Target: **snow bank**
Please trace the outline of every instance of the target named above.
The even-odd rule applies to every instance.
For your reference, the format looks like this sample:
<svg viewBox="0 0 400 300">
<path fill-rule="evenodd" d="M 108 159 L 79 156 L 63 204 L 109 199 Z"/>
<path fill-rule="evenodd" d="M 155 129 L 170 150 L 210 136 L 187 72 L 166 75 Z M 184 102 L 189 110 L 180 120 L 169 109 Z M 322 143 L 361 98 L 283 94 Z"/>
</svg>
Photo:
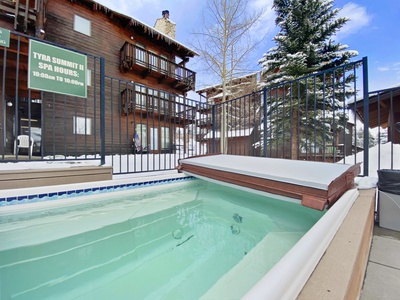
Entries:
<svg viewBox="0 0 400 300">
<path fill-rule="evenodd" d="M 387 144 L 379 144 L 374 146 L 369 149 L 369 161 L 368 165 L 369 169 L 369 177 L 359 177 L 355 179 L 356 184 L 359 189 L 366 189 L 375 187 L 378 181 L 378 177 L 377 170 L 382 169 L 400 169 L 400 144 L 385 143 Z M 361 175 L 363 175 L 363 158 L 364 152 L 360 152 L 355 155 L 347 156 L 345 159 L 345 163 L 349 164 L 362 162 L 361 167 Z M 337 163 L 343 163 L 344 161 L 343 159 Z"/>
</svg>

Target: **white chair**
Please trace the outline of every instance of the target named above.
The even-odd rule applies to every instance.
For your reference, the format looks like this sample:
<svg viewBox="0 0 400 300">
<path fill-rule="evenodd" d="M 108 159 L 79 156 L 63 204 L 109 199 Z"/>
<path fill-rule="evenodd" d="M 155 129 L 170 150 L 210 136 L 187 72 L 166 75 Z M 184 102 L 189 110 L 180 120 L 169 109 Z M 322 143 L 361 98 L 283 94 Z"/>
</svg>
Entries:
<svg viewBox="0 0 400 300">
<path fill-rule="evenodd" d="M 20 135 L 15 139 L 14 144 L 14 154 L 15 156 L 18 152 L 20 148 L 27 148 L 30 154 L 30 156 L 32 156 L 34 140 L 31 136 L 30 139 L 28 135 Z"/>
</svg>

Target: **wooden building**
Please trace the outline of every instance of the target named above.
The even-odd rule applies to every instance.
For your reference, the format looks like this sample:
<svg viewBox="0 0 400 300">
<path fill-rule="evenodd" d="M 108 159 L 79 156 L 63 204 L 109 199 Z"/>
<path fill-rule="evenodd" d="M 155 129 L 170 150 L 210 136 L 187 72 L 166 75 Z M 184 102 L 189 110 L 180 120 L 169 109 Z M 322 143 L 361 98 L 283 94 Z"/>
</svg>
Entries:
<svg viewBox="0 0 400 300">
<path fill-rule="evenodd" d="M 247 75 L 235 78 L 227 82 L 226 93 L 226 101 L 233 99 L 235 99 L 259 90 L 258 87 L 258 80 L 259 72 L 255 72 Z M 210 104 L 217 104 L 222 102 L 222 84 L 215 85 L 203 88 L 196 91 L 201 96 L 206 98 L 207 102 Z"/>
<path fill-rule="evenodd" d="M 229 130 L 227 133 L 228 145 L 227 154 L 239 155 L 250 156 L 258 156 L 259 152 L 255 145 L 260 137 L 257 135 L 257 131 L 253 128 L 249 129 L 235 130 Z M 220 135 L 220 131 L 216 131 L 213 138 L 212 130 L 204 136 L 203 141 L 207 148 L 207 153 L 221 153 L 220 148 L 220 141 L 219 143 Z M 216 141 L 213 146 L 212 142 L 214 137 Z"/>
<path fill-rule="evenodd" d="M 369 104 L 368 108 L 369 118 L 369 128 L 376 128 L 380 125 L 383 129 L 387 129 L 388 135 L 388 142 L 392 142 L 400 145 L 400 86 L 391 88 L 375 92 L 371 92 L 369 95 Z M 365 118 L 364 111 L 364 99 L 360 99 L 355 104 L 349 104 L 349 108 L 356 112 L 357 115 L 363 123 Z"/>
<path fill-rule="evenodd" d="M 95 1 L 85 0 L 30 0 L 24 1 L 8 0 L 0 1 L 0 28 L 10 30 L 10 45 L 6 48 L 0 47 L 0 61 L 2 68 L 0 80 L 0 96 L 6 100 L 0 102 L 0 111 L 6 111 L 0 117 L 6 116 L 2 123 L 7 125 L 4 129 L 6 138 L 0 138 L 0 149 L 5 149 L 6 153 L 12 152 L 14 139 L 17 135 L 26 133 L 27 126 L 39 131 L 39 140 L 35 140 L 35 148 L 42 151 L 41 155 L 54 155 L 60 153 L 66 155 L 77 155 L 90 152 L 98 153 L 100 103 L 100 57 L 105 59 L 105 74 L 104 87 L 106 103 L 106 136 L 105 141 L 106 153 L 113 153 L 116 146 L 128 153 L 132 152 L 132 141 L 135 134 L 141 137 L 142 148 L 149 152 L 158 153 L 172 147 L 176 127 L 186 127 L 194 114 L 192 105 L 186 105 L 186 93 L 195 88 L 195 72 L 185 67 L 189 59 L 198 54 L 175 40 L 175 23 L 169 20 L 169 11 L 163 11 L 153 28 L 136 19 L 111 10 Z M 33 38 L 41 40 L 87 55 L 87 97 L 80 98 L 42 91 L 28 89 L 29 40 Z M 84 129 L 78 135 L 77 128 L 80 126 Z M 28 110 L 25 103 L 30 103 Z"/>
<path fill-rule="evenodd" d="M 222 110 L 225 109 L 227 121 L 227 143 L 228 145 L 227 154 L 246 155 L 255 155 L 256 151 L 255 144 L 258 138 L 256 125 L 259 121 L 260 114 L 254 114 L 255 107 L 258 107 L 260 102 L 259 95 L 254 92 L 258 91 L 258 83 L 259 71 L 258 72 L 235 78 L 227 82 L 225 105 L 222 101 L 223 95 L 223 89 L 221 84 L 219 84 L 203 88 L 196 91 L 200 96 L 205 98 L 207 103 L 211 105 L 216 105 L 216 120 L 214 125 L 217 131 L 214 136 L 216 143 L 212 142 L 213 138 L 212 131 L 212 113 L 211 109 L 202 113 L 208 115 L 204 118 L 211 121 L 198 125 L 202 128 L 203 136 L 200 142 L 205 145 L 207 149 L 207 153 L 221 153 L 220 146 L 222 115 Z"/>
</svg>

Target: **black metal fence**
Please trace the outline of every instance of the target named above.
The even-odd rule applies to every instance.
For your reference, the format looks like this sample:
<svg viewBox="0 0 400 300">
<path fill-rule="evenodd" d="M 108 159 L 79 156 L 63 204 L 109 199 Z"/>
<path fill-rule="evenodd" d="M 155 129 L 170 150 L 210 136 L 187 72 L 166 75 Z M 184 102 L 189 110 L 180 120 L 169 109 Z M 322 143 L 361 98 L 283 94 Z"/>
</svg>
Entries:
<svg viewBox="0 0 400 300">
<path fill-rule="evenodd" d="M 210 121 L 206 115 L 211 110 L 208 104 L 189 99 L 185 97 L 158 90 L 136 83 L 105 76 L 105 62 L 103 58 L 86 54 L 88 71 L 87 76 L 87 98 L 76 97 L 50 92 L 27 89 L 28 69 L 29 37 L 18 33 L 11 33 L 10 47 L 0 47 L 1 70 L 0 75 L 0 117 L 0 162 L 62 162 L 70 164 L 103 164 L 112 165 L 116 174 L 174 169 L 178 164 L 178 159 L 189 156 L 204 154 L 208 143 L 203 137 L 206 133 L 204 129 Z"/>
<path fill-rule="evenodd" d="M 29 89 L 27 85 L 28 80 L 29 40 L 34 38 L 12 32 L 10 40 L 10 47 L 0 47 L 0 55 L 1 69 L 0 82 L 1 86 L 0 91 L 1 122 L 0 139 L 0 161 L 4 162 L 17 161 L 30 161 L 34 162 L 44 160 L 48 162 L 53 161 L 69 160 L 73 159 L 77 161 L 99 160 L 101 156 L 101 143 L 103 131 L 101 124 L 102 116 L 102 108 L 101 79 L 104 75 L 104 59 L 86 54 L 88 70 L 87 77 L 88 84 L 87 91 L 87 97 L 83 98 Z"/>
<path fill-rule="evenodd" d="M 317 73 L 292 81 L 265 87 L 257 92 L 219 104 L 216 106 L 218 130 L 227 133 L 225 137 L 228 141 L 227 153 L 286 158 L 291 159 L 301 159 L 335 162 L 356 151 L 352 147 L 352 128 L 354 124 L 350 122 L 346 107 L 349 101 L 355 102 L 357 95 L 365 99 L 369 96 L 364 94 L 367 83 L 364 79 L 366 70 L 361 69 L 366 59 Z M 221 129 L 225 124 L 225 128 Z"/>
<path fill-rule="evenodd" d="M 368 91 L 367 57 L 361 60 L 313 74 L 295 80 L 273 85 L 268 85 L 256 92 L 218 104 L 213 107 L 213 127 L 211 152 L 291 159 L 351 163 L 370 162 L 362 164 L 362 174 L 368 177 L 370 168 L 400 168 L 400 159 L 396 158 L 395 151 L 400 145 L 400 87 L 373 92 Z"/>
<path fill-rule="evenodd" d="M 211 153 L 219 153 L 333 162 L 357 163 L 363 161 L 370 161 L 369 149 L 376 144 L 379 152 L 385 143 L 391 145 L 391 168 L 396 167 L 394 149 L 400 141 L 398 129 L 400 116 L 399 102 L 400 88 L 368 93 L 367 58 L 291 81 L 275 85 L 260 82 L 258 91 L 219 104 L 211 105 L 132 82 L 105 76 L 105 59 L 88 55 L 88 96 L 83 98 L 27 89 L 28 37 L 12 33 L 12 47 L 0 49 L 1 70 L 0 74 L 1 100 L 0 162 L 42 161 L 63 161 L 67 163 L 82 163 L 94 161 L 113 166 L 115 174 L 168 170 L 176 167 L 180 158 Z M 363 174 L 368 176 L 369 164 L 363 164 Z M 383 167 L 378 154 L 378 168 Z"/>
<path fill-rule="evenodd" d="M 203 137 L 206 133 L 203 127 L 211 121 L 207 117 L 207 111 L 212 111 L 208 104 L 189 99 L 185 97 L 150 88 L 141 84 L 105 77 L 106 94 L 105 105 L 107 109 L 105 113 L 106 140 L 105 154 L 107 159 L 112 160 L 105 163 L 114 165 L 114 172 L 121 174 L 125 173 L 155 171 L 174 169 L 178 164 L 178 159 L 190 156 L 205 154 L 209 142 Z"/>
<path fill-rule="evenodd" d="M 371 168 L 378 170 L 385 169 L 400 169 L 400 86 L 396 87 L 369 92 L 367 103 L 363 98 L 348 104 L 348 109 L 352 111 L 354 115 L 354 120 L 360 120 L 362 125 L 357 132 L 356 128 L 353 134 L 357 137 L 368 135 L 368 143 L 363 145 L 364 149 L 369 149 L 370 157 L 368 161 Z M 360 146 L 361 144 L 358 140 L 356 145 Z M 377 174 L 370 174 L 375 176 Z"/>
</svg>

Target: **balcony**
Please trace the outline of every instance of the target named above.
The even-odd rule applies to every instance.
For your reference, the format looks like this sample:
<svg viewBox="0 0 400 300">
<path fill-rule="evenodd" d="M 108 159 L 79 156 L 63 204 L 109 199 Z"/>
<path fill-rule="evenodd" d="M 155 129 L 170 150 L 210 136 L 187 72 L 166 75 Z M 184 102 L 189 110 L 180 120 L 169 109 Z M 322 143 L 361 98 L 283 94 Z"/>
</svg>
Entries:
<svg viewBox="0 0 400 300">
<path fill-rule="evenodd" d="M 29 26 L 36 27 L 38 20 L 42 25 L 44 21 L 44 5 L 46 5 L 47 0 L 15 1 L 17 0 L 7 0 L 0 2 L 0 10 L 4 13 L 9 16 L 13 16 L 14 20 L 14 29 L 21 32 L 27 32 Z M 39 16 L 40 20 L 37 19 Z M 43 12 L 43 14 L 39 13 Z"/>
<path fill-rule="evenodd" d="M 195 72 L 185 68 L 161 56 L 130 43 L 125 42 L 120 51 L 120 66 L 122 71 L 127 72 L 134 72 L 139 74 L 144 78 L 150 76 L 157 79 L 159 83 L 166 83 L 176 90 L 186 92 L 195 89 Z"/>
<path fill-rule="evenodd" d="M 186 122 L 193 123 L 196 117 L 196 108 L 176 101 L 174 96 L 170 96 L 170 99 L 167 99 L 137 91 L 128 88 L 123 90 L 121 93 L 121 98 L 122 112 L 127 115 L 130 114 L 142 115 L 142 117 L 155 117 L 160 120 L 164 120 L 169 119 L 171 122 L 178 123 Z"/>
<path fill-rule="evenodd" d="M 201 128 L 211 128 L 212 126 L 212 117 L 210 116 L 205 116 L 207 117 L 202 117 L 196 120 L 196 126 L 197 126 Z"/>
</svg>

